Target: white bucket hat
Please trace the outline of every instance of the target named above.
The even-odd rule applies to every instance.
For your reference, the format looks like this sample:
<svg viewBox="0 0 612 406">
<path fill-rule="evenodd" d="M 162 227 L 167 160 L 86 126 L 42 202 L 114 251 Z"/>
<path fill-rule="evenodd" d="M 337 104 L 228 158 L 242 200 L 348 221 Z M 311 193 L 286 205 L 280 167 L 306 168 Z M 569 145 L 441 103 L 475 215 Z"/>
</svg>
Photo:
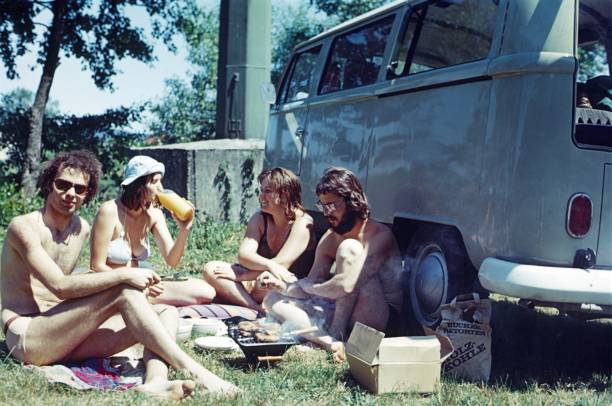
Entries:
<svg viewBox="0 0 612 406">
<path fill-rule="evenodd" d="M 140 155 L 131 158 L 125 169 L 124 175 L 124 179 L 121 183 L 121 186 L 127 186 L 135 180 L 140 177 L 156 173 L 161 173 L 162 177 L 165 172 L 165 168 L 164 164 L 148 156 Z"/>
</svg>

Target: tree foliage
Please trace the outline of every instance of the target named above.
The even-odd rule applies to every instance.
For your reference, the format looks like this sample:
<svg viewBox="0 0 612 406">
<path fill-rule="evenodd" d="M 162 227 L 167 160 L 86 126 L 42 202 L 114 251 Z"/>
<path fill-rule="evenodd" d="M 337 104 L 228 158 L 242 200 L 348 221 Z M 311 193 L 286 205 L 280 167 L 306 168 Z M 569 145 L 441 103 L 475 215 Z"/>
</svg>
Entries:
<svg viewBox="0 0 612 406">
<path fill-rule="evenodd" d="M 102 183 L 102 189 L 116 185 L 123 169 L 128 148 L 143 137 L 125 133 L 121 130 L 140 117 L 141 108 L 120 108 L 111 110 L 99 115 L 87 115 L 80 117 L 62 114 L 57 111 L 56 102 L 51 102 L 44 121 L 42 137 L 42 160 L 51 159 L 57 152 L 78 149 L 87 149 L 95 153 L 103 164 L 103 170 L 106 175 Z M 0 171 L 4 180 L 16 181 L 26 159 L 26 146 L 29 123 L 28 107 L 33 97 L 30 91 L 23 89 L 18 89 L 10 93 L 0 96 L 0 147 L 6 151 L 7 159 L 0 163 Z"/>
<path fill-rule="evenodd" d="M 175 29 L 175 22 L 181 13 L 182 3 L 168 0 L 26 0 L 0 0 L 0 57 L 6 69 L 6 74 L 9 79 L 17 77 L 16 58 L 35 48 L 38 52 L 38 62 L 42 67 L 41 78 L 31 107 L 28 112 L 29 130 L 25 136 L 27 140 L 22 185 L 30 196 L 34 190 L 34 179 L 38 173 L 41 153 L 44 113 L 55 73 L 62 57 L 75 57 L 90 71 L 95 84 L 102 89 L 113 89 L 112 78 L 116 74 L 115 62 L 127 58 L 132 58 L 148 63 L 154 61 L 153 48 L 148 42 L 143 29 L 134 25 L 126 13 L 126 7 L 139 7 L 152 17 L 152 36 L 163 39 L 169 44 Z"/>
<path fill-rule="evenodd" d="M 174 78 L 166 81 L 166 89 L 165 96 L 158 102 L 151 103 L 151 111 L 154 115 L 149 127 L 154 134 L 161 136 L 160 140 L 166 143 L 183 142 L 209 138 L 214 133 L 216 113 L 216 92 L 218 45 L 219 8 L 201 8 L 194 1 L 190 0 L 184 4 L 183 12 L 177 22 L 177 30 L 183 36 L 188 47 L 188 59 L 194 68 L 189 82 Z"/>
<path fill-rule="evenodd" d="M 6 74 L 9 79 L 19 78 L 16 68 L 16 58 L 25 54 L 34 48 L 38 48 L 38 64 L 44 64 L 53 50 L 49 49 L 50 24 L 49 13 L 54 14 L 56 4 L 65 3 L 65 10 L 62 16 L 63 28 L 59 49 L 65 57 L 75 57 L 81 59 L 84 68 L 88 68 L 96 85 L 102 89 L 113 89 L 111 78 L 116 74 L 115 61 L 130 57 L 147 63 L 154 61 L 153 47 L 148 43 L 143 28 L 133 25 L 129 17 L 125 15 L 126 7 L 131 6 L 140 7 L 153 17 L 152 34 L 156 38 L 162 38 L 173 48 L 171 40 L 175 30 L 174 25 L 182 9 L 172 1 L 162 0 L 60 0 L 50 1 L 12 0 L 0 0 L 0 56 L 6 68 Z M 35 26 L 46 27 L 43 32 L 36 31 Z"/>
<path fill-rule="evenodd" d="M 279 83 L 284 69 L 288 62 L 294 48 L 300 43 L 312 37 L 333 26 L 337 22 L 337 18 L 332 18 L 312 5 L 305 2 L 294 4 L 273 3 L 273 14 L 275 17 L 272 24 L 272 56 L 271 79 L 272 83 Z"/>
<path fill-rule="evenodd" d="M 311 4 L 314 4 L 317 8 L 325 13 L 329 16 L 335 16 L 338 20 L 338 22 L 343 22 L 372 10 L 385 4 L 390 2 L 390 0 L 345 0 L 341 1 L 333 0 L 310 0 Z"/>
<path fill-rule="evenodd" d="M 601 75 L 610 74 L 609 70 L 606 55 L 605 47 L 600 42 L 587 47 L 578 47 L 579 70 L 577 78 L 578 82 L 586 82 L 587 79 Z"/>
</svg>

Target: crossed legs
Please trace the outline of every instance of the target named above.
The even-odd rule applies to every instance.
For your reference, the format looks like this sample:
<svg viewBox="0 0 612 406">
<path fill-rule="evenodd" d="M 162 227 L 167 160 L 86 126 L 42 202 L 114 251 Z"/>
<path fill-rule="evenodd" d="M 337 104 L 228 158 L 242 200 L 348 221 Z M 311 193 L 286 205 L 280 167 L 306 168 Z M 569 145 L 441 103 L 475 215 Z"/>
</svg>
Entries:
<svg viewBox="0 0 612 406">
<path fill-rule="evenodd" d="M 204 266 L 203 273 L 203 277 L 216 291 L 216 300 L 222 303 L 229 303 L 251 308 L 259 312 L 263 311 L 261 304 L 267 291 L 257 288 L 255 281 L 262 272 L 250 271 L 237 264 L 231 264 L 221 261 L 211 261 Z"/>
<path fill-rule="evenodd" d="M 174 314 L 153 307 L 142 292 L 126 285 L 121 285 L 87 297 L 68 300 L 33 318 L 26 333 L 27 349 L 24 361 L 39 365 L 49 364 L 60 360 L 79 359 L 89 356 L 108 356 L 124 349 L 137 342 L 142 343 L 147 350 L 146 357 L 147 367 L 152 367 L 153 371 L 147 373 L 147 384 L 160 379 L 168 372 L 161 359 L 176 369 L 190 373 L 198 386 L 213 391 L 236 392 L 237 388 L 229 382 L 223 380 L 209 371 L 184 352 L 176 343 L 173 336 L 168 330 L 176 331 L 176 324 L 172 325 L 172 319 L 177 320 Z M 118 313 L 125 324 L 124 328 L 114 320 L 106 321 Z M 185 387 L 189 391 L 189 383 Z"/>
</svg>

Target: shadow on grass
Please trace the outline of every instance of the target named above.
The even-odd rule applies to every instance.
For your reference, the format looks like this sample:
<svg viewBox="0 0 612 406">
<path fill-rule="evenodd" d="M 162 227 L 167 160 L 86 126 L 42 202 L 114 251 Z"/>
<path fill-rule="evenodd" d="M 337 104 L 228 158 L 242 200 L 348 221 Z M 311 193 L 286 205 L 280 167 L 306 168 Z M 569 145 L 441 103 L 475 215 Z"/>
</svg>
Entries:
<svg viewBox="0 0 612 406">
<path fill-rule="evenodd" d="M 247 361 L 246 357 L 242 356 L 238 356 L 240 357 L 228 358 L 222 360 L 223 363 L 230 368 L 237 369 L 249 373 L 255 372 L 257 370 L 262 370 L 273 369 L 277 367 L 282 361 L 269 362 L 267 361 L 257 362 L 251 363 Z"/>
<path fill-rule="evenodd" d="M 492 346 L 492 366 L 491 383 L 517 390 L 527 389 L 535 383 L 556 386 L 580 387 L 600 391 L 605 390 L 611 386 L 612 362 L 612 323 L 600 321 L 583 322 L 566 316 L 550 315 L 526 309 L 507 301 L 494 301 L 491 325 L 493 329 Z"/>
<path fill-rule="evenodd" d="M 13 359 L 11 358 L 9 358 L 9 350 L 4 339 L 3 338 L 0 342 L 0 360 L 4 361 L 11 360 Z"/>
</svg>

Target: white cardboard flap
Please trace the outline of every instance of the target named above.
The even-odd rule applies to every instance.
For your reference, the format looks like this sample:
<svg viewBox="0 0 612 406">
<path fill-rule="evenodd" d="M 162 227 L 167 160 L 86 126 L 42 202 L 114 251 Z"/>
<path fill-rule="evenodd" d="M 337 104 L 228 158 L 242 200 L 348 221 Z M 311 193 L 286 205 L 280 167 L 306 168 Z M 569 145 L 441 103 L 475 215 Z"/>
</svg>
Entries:
<svg viewBox="0 0 612 406">
<path fill-rule="evenodd" d="M 356 357 L 368 363 L 372 364 L 375 362 L 380 344 L 383 339 L 385 334 L 377 330 L 367 326 L 359 322 L 356 322 L 347 343 L 346 348 L 347 353 L 351 354 Z"/>
<path fill-rule="evenodd" d="M 420 336 L 414 337 L 396 337 L 383 339 L 379 347 L 379 362 L 440 362 L 440 342 L 436 337 Z"/>
<path fill-rule="evenodd" d="M 424 331 L 427 336 L 435 336 L 440 343 L 440 358 L 442 363 L 453 353 L 454 349 L 453 345 L 449 338 L 441 334 L 436 333 L 435 331 L 427 327 L 423 326 Z"/>
</svg>

